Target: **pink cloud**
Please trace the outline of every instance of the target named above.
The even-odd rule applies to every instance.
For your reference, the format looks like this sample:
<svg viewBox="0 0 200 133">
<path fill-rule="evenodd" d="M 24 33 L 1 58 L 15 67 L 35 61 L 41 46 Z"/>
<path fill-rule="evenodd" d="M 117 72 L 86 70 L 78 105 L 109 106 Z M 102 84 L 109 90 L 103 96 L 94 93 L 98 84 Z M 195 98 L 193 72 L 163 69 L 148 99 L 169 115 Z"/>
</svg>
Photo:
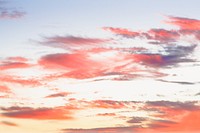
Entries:
<svg viewBox="0 0 200 133">
<path fill-rule="evenodd" d="M 104 30 L 111 31 L 112 33 L 126 37 L 132 37 L 130 38 L 135 37 L 141 36 L 140 35 L 140 33 L 138 32 L 131 31 L 127 29 L 123 28 L 119 28 L 107 27 L 103 27 Z"/>
<path fill-rule="evenodd" d="M 19 69 L 31 67 L 34 65 L 27 63 L 28 59 L 27 59 L 23 57 L 8 57 L 8 58 L 0 62 L 0 70 L 4 70 L 15 69 Z"/>
<path fill-rule="evenodd" d="M 181 29 L 186 30 L 200 30 L 200 20 L 187 18 L 180 17 L 168 16 L 169 21 L 165 21 L 166 23 L 171 24 L 177 26 Z"/>
<path fill-rule="evenodd" d="M 0 78 L 0 82 L 4 82 L 12 84 L 19 84 L 23 86 L 37 86 L 42 85 L 41 81 L 37 79 L 32 79 L 34 78 L 30 79 L 27 79 L 26 77 L 26 79 L 22 77 L 13 76 L 7 75 L 1 75 Z"/>
<path fill-rule="evenodd" d="M 178 31 L 173 30 L 157 29 L 152 29 L 148 31 L 148 32 L 141 34 L 149 40 L 152 41 L 156 41 L 154 42 L 148 42 L 151 43 L 166 44 L 168 44 L 172 42 L 176 42 L 179 39 L 180 35 Z"/>
</svg>

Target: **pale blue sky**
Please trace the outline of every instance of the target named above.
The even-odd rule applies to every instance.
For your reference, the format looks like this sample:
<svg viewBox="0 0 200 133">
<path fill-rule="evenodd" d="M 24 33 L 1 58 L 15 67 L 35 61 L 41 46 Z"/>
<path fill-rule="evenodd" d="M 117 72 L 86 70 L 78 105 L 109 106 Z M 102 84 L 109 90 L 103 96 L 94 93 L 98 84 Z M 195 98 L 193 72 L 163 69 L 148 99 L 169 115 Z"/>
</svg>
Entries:
<svg viewBox="0 0 200 133">
<path fill-rule="evenodd" d="M 96 1 L 92 0 L 38 0 L 31 1 L 27 0 L 10 0 L 6 3 L 1 5 L 1 7 L 5 7 L 9 9 L 14 9 L 26 12 L 26 14 L 23 18 L 17 19 L 0 19 L 0 34 L 3 39 L 0 40 L 0 44 L 3 48 L 0 50 L 4 53 L 6 53 L 4 49 L 15 48 L 17 46 L 25 45 L 25 47 L 30 47 L 26 45 L 32 45 L 29 40 L 39 40 L 41 36 L 62 35 L 93 36 L 91 37 L 100 36 L 106 36 L 105 32 L 101 31 L 101 27 L 107 26 L 129 28 L 135 30 L 149 29 L 149 27 L 159 28 L 162 27 L 167 27 L 169 26 L 160 22 L 165 19 L 163 15 L 169 15 L 183 17 L 200 19 L 199 10 L 200 0 L 170 0 L 166 1 L 156 0 L 99 0 Z M 16 51 L 12 51 L 13 53 Z"/>
</svg>

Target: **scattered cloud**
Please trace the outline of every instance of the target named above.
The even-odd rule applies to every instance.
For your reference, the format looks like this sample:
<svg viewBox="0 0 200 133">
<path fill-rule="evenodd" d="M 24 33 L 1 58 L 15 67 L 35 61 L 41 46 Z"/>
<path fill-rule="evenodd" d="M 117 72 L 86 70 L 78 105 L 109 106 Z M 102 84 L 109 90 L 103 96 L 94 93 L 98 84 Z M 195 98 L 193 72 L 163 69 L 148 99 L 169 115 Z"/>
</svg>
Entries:
<svg viewBox="0 0 200 133">
<path fill-rule="evenodd" d="M 94 132 L 98 133 L 102 132 L 107 133 L 120 133 L 118 132 L 123 133 L 133 133 L 137 132 L 135 131 L 137 127 L 135 126 L 131 126 L 133 127 L 108 127 L 100 128 L 84 129 L 63 129 L 62 131 L 65 133 L 70 133 L 74 132 L 79 133 L 94 133 Z"/>
<path fill-rule="evenodd" d="M 45 108 L 40 108 L 22 107 L 9 107 L 11 108 L 6 108 L 0 109 L 5 111 L 7 111 L 0 114 L 3 115 L 1 116 L 15 118 L 25 119 L 29 119 L 46 120 L 69 120 L 73 119 L 72 113 L 72 109 L 71 108 L 63 107 Z"/>
<path fill-rule="evenodd" d="M 42 44 L 46 46 L 58 48 L 67 49 L 67 50 L 72 49 L 78 49 L 83 48 L 85 49 L 98 47 L 105 43 L 107 43 L 112 40 L 108 39 L 92 38 L 79 37 L 73 36 L 55 36 L 53 37 L 46 37 L 45 36 L 44 41 L 40 42 Z"/>
<path fill-rule="evenodd" d="M 3 10 L 5 11 L 1 11 L 0 14 L 0 19 L 16 19 L 24 17 L 26 13 L 21 11 L 13 10 L 14 11 Z"/>
<path fill-rule="evenodd" d="M 105 31 L 110 31 L 115 34 L 118 35 L 129 38 L 132 38 L 140 36 L 140 33 L 139 32 L 135 32 L 124 28 L 120 28 L 108 27 L 104 27 L 101 29 L 107 30 Z"/>
<path fill-rule="evenodd" d="M 107 116 L 105 117 L 110 116 L 116 116 L 116 114 L 114 113 L 100 113 L 96 115 L 99 116 Z"/>
<path fill-rule="evenodd" d="M 170 81 L 159 79 L 157 80 L 159 81 L 168 83 L 172 83 L 186 85 L 192 85 L 197 84 L 195 82 L 191 82 L 181 81 Z"/>
<path fill-rule="evenodd" d="M 188 110 L 186 111 L 190 110 L 188 111 L 193 110 L 199 110 L 200 108 L 200 106 L 196 105 L 198 103 L 195 101 L 186 102 L 182 102 L 176 101 L 178 102 L 166 101 L 149 101 L 145 103 L 147 104 L 146 105 L 150 107 L 162 107 L 160 108 L 164 107 L 169 109 L 178 110 Z"/>
<path fill-rule="evenodd" d="M 1 121 L 0 124 L 3 124 L 4 125 L 17 127 L 18 125 L 12 122 L 6 121 Z"/>
<path fill-rule="evenodd" d="M 24 17 L 26 13 L 23 11 L 22 11 L 15 9 L 11 8 L 5 5 L 9 2 L 5 1 L 0 1 L 0 19 L 18 19 Z"/>
<path fill-rule="evenodd" d="M 72 93 L 64 92 L 60 92 L 58 93 L 52 94 L 45 97 L 46 98 L 52 98 L 61 97 L 65 97 L 71 94 Z"/>
<path fill-rule="evenodd" d="M 132 117 L 131 119 L 126 122 L 129 123 L 141 123 L 148 120 L 147 118 L 143 117 Z"/>
<path fill-rule="evenodd" d="M 165 23 L 171 24 L 177 26 L 181 29 L 192 30 L 200 30 L 200 20 L 188 18 L 180 17 L 168 16 L 166 17 L 170 20 L 164 22 L 167 22 Z"/>
<path fill-rule="evenodd" d="M 8 83 L 12 84 L 10 83 L 14 84 L 18 84 L 24 86 L 33 86 L 31 87 L 42 85 L 41 81 L 37 79 L 31 78 L 29 79 L 17 76 L 3 75 L 4 74 L 0 75 L 0 82 Z"/>
<path fill-rule="evenodd" d="M 33 65 L 26 62 L 29 60 L 23 57 L 8 57 L 7 59 L 0 61 L 0 70 L 3 70 L 16 69 L 28 68 L 33 66 Z"/>
</svg>

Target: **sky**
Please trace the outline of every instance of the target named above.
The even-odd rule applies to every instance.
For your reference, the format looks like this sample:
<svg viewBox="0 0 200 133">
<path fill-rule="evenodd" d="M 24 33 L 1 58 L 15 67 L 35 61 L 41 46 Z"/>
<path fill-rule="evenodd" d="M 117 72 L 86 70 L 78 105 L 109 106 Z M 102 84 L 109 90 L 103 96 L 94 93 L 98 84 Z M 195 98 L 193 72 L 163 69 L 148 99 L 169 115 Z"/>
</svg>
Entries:
<svg viewBox="0 0 200 133">
<path fill-rule="evenodd" d="M 7 133 L 152 133 L 200 133 L 200 77 L 198 73 L 200 70 L 200 17 L 199 0 L 170 0 L 166 1 L 154 0 L 152 1 L 144 0 L 52 0 L 0 0 L 0 114 L 0 132 Z"/>
</svg>

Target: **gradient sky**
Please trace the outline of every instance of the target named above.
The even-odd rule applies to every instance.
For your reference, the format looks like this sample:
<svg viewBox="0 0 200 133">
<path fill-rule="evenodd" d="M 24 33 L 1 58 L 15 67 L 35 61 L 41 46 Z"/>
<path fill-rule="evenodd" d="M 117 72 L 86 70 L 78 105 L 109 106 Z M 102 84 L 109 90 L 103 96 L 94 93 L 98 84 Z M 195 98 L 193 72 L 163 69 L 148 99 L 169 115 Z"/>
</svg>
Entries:
<svg viewBox="0 0 200 133">
<path fill-rule="evenodd" d="M 200 133 L 200 77 L 198 73 L 200 70 L 200 57 L 199 53 L 200 47 L 200 17 L 199 0 L 170 0 L 166 1 L 156 0 L 151 1 L 145 0 L 51 0 L 0 0 L 0 43 L 1 47 L 0 52 L 0 132 L 7 133 L 152 133 Z"/>
</svg>

